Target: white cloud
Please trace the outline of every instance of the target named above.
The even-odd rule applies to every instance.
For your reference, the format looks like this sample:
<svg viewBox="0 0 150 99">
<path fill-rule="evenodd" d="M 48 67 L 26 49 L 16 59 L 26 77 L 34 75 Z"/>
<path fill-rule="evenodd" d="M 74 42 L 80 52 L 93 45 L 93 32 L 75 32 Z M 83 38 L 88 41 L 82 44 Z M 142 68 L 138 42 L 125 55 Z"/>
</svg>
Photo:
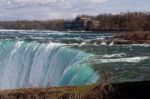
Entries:
<svg viewBox="0 0 150 99">
<path fill-rule="evenodd" d="M 1 10 L 0 12 L 3 16 L 7 15 L 5 16 L 7 17 L 0 17 L 0 20 L 7 18 L 8 20 L 10 17 L 10 21 L 13 17 L 13 19 L 44 19 L 63 18 L 72 18 L 77 15 L 79 14 L 86 13 L 90 13 L 85 11 L 85 10 L 89 11 L 93 5 L 98 5 L 102 3 L 109 1 L 107 0 L 0 0 L 0 9 L 4 11 L 2 12 Z"/>
<path fill-rule="evenodd" d="M 14 1 L 12 2 L 21 3 L 59 3 L 70 2 L 70 3 L 74 0 L 13 0 Z M 78 3 L 79 1 L 79 3 L 84 1 L 85 2 L 99 3 L 105 2 L 108 0 L 80 0 L 82 1 L 76 0 Z M 13 1 L 11 0 L 9 0 L 9 1 Z M 3 0 L 3 1 L 4 1 L 5 0 Z"/>
<path fill-rule="evenodd" d="M 80 4 L 81 3 L 100 3 L 108 1 L 106 0 L 79 0 L 81 1 L 77 0 L 0 0 L 0 3 L 8 4 L 12 3 L 10 4 L 40 4 L 38 3 L 43 4 L 49 4 L 47 3 L 55 4 L 59 3 L 59 4 L 63 3 L 61 4 L 69 4 L 67 3 L 72 4 L 75 2 Z"/>
<path fill-rule="evenodd" d="M 149 10 L 150 9 L 149 5 L 150 1 L 148 0 L 139 0 L 137 3 L 136 0 L 95 0 L 0 0 L 0 11 L 1 15 L 0 16 L 0 20 L 10 20 L 29 19 L 31 20 L 36 19 L 40 19 L 47 20 L 45 19 L 64 18 L 72 18 L 78 15 L 85 14 L 89 14 L 93 15 L 101 13 L 114 13 L 131 10 L 136 11 L 141 9 L 145 11 Z M 141 6 L 135 6 L 135 4 L 140 4 L 138 5 L 144 4 Z"/>
<path fill-rule="evenodd" d="M 84 0 L 82 1 L 89 2 L 96 3 L 100 3 L 108 1 L 109 0 Z"/>
<path fill-rule="evenodd" d="M 18 7 L 23 7 L 36 6 L 40 6 L 38 7 L 42 6 L 46 6 L 50 8 L 50 7 L 54 7 L 52 9 L 58 8 L 63 9 L 75 7 L 73 8 L 79 8 L 84 7 L 81 5 L 86 5 L 88 7 L 90 5 L 103 3 L 109 0 L 79 0 L 81 1 L 77 0 L 0 0 L 0 8 L 10 8 L 10 9 Z"/>
</svg>

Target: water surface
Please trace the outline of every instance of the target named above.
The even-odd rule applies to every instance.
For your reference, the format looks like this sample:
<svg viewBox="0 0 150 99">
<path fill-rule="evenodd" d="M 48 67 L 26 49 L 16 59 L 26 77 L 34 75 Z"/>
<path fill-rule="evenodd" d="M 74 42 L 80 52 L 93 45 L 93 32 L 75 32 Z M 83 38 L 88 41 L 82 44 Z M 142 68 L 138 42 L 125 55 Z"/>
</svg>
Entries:
<svg viewBox="0 0 150 99">
<path fill-rule="evenodd" d="M 122 82 L 133 81 L 150 80 L 150 45 L 112 45 L 110 46 L 106 45 L 102 42 L 105 38 L 110 39 L 113 37 L 112 33 L 94 33 L 90 32 L 75 33 L 52 31 L 37 31 L 33 30 L 28 31 L 22 30 L 16 31 L 18 30 L 1 30 L 0 33 L 0 89 L 24 88 L 35 87 L 63 86 L 92 84 L 103 81 L 104 80 L 108 80 L 112 82 Z M 107 79 L 104 77 L 107 76 Z"/>
</svg>

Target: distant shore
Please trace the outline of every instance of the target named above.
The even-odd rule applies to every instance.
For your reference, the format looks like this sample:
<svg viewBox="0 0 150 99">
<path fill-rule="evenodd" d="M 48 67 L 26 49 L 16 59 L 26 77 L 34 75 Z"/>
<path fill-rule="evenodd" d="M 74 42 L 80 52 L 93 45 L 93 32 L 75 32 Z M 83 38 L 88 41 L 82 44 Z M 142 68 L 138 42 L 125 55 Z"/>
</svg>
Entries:
<svg viewBox="0 0 150 99">
<path fill-rule="evenodd" d="M 150 31 L 150 20 L 149 22 L 150 13 L 148 12 L 125 12 L 127 13 L 111 14 L 111 13 L 106 14 L 92 15 L 79 15 L 72 19 L 62 19 L 44 20 L 13 20 L 9 21 L 9 20 L 0 21 L 0 28 L 3 29 L 23 29 L 30 30 L 28 29 L 43 30 L 57 30 L 55 31 L 69 30 L 73 31 L 76 30 L 81 31 L 79 30 L 92 31 L 136 31 L 141 30 L 146 31 Z"/>
</svg>

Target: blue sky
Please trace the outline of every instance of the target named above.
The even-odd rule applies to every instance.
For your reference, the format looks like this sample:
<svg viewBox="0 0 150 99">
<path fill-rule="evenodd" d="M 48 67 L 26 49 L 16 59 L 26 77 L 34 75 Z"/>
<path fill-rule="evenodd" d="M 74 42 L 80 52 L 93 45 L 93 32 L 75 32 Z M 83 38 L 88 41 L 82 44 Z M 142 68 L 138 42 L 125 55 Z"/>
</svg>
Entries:
<svg viewBox="0 0 150 99">
<path fill-rule="evenodd" d="M 39 20 L 58 19 L 70 19 L 82 14 L 96 15 L 102 13 L 111 13 L 115 14 L 120 12 L 124 12 L 131 11 L 129 12 L 140 11 L 150 11 L 150 0 L 0 0 L 0 20 Z"/>
</svg>

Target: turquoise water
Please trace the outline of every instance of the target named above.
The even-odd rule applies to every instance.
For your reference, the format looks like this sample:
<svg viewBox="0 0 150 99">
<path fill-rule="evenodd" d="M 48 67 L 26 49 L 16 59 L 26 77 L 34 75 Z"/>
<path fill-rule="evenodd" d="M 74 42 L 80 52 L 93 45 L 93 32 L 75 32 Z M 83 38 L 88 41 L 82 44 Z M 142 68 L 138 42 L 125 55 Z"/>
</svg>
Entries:
<svg viewBox="0 0 150 99">
<path fill-rule="evenodd" d="M 26 31 L 22 30 L 18 31 L 14 30 L 8 31 L 7 30 L 0 31 L 0 90 L 7 89 L 23 88 L 36 87 L 63 86 L 92 84 L 103 81 L 103 72 L 106 72 L 108 79 L 112 82 L 124 82 L 129 81 L 150 80 L 150 45 L 112 45 L 108 46 L 101 42 L 99 42 L 106 38 L 109 39 L 113 37 L 111 33 L 71 33 L 67 32 L 47 31 Z"/>
<path fill-rule="evenodd" d="M 95 73 L 91 66 L 92 65 L 84 64 L 80 64 L 80 62 L 85 58 L 87 58 L 91 55 L 81 51 L 75 50 L 70 48 L 64 47 L 60 44 L 54 43 L 42 43 L 21 41 L 7 40 L 0 40 L 0 88 L 3 89 L 13 88 L 32 87 L 41 87 L 54 86 L 75 85 L 89 84 L 97 81 L 99 76 Z"/>
</svg>

